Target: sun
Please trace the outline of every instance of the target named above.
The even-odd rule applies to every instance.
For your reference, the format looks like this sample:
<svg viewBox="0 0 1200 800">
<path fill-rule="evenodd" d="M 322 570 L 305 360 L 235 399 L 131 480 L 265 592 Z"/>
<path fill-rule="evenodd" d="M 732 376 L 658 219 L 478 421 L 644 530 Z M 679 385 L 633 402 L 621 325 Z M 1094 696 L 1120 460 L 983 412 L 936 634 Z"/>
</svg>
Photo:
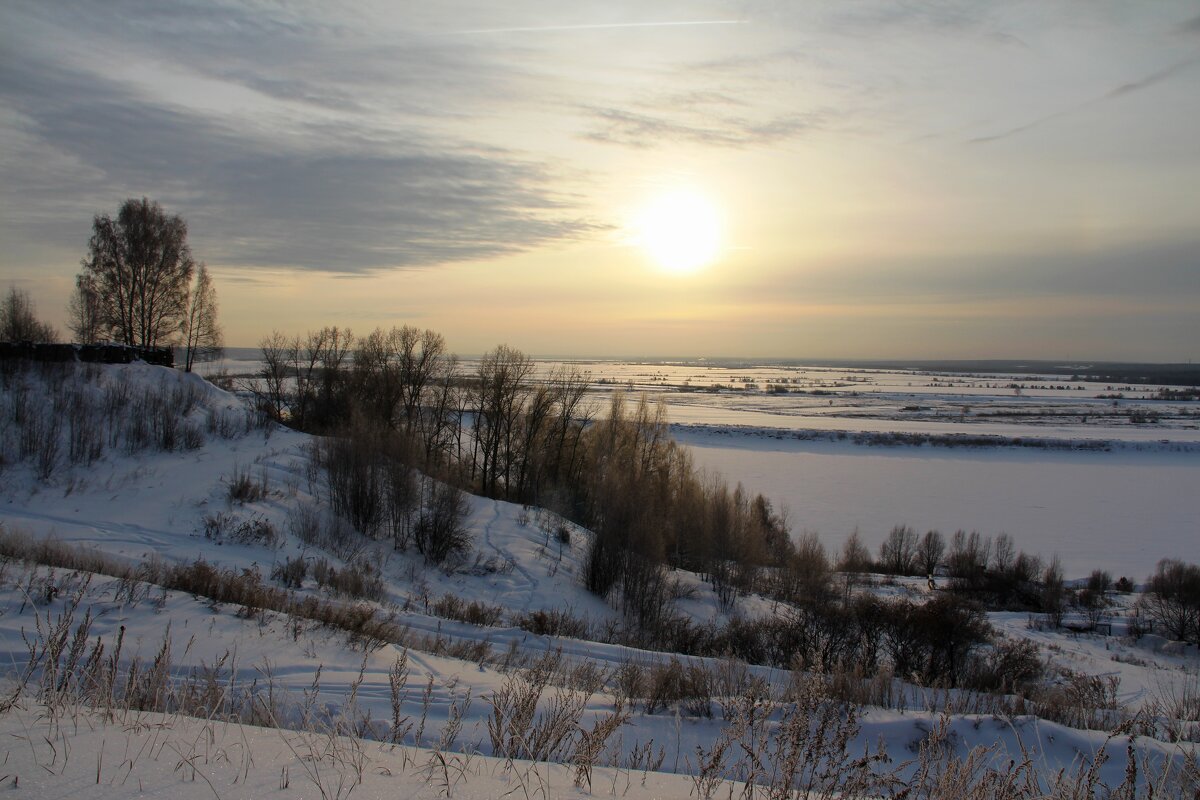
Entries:
<svg viewBox="0 0 1200 800">
<path fill-rule="evenodd" d="M 719 254 L 721 243 L 721 216 L 717 208 L 704 194 L 692 189 L 680 189 L 657 195 L 639 211 L 635 220 L 637 242 L 661 270 L 674 274 L 689 274 L 713 262 Z"/>
</svg>

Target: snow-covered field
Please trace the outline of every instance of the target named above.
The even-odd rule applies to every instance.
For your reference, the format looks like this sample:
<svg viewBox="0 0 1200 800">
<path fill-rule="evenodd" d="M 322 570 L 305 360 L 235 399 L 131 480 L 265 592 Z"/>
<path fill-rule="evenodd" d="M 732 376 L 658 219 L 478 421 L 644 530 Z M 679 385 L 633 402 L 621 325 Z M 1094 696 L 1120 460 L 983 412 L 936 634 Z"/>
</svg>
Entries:
<svg viewBox="0 0 1200 800">
<path fill-rule="evenodd" d="M 85 640 L 124 641 L 124 659 L 138 657 L 147 669 L 170 637 L 170 674 L 180 682 L 208 674 L 226 698 L 252 696 L 285 723 L 327 733 L 281 731 L 139 714 L 104 721 L 90 711 L 47 708 L 26 693 L 0 718 L 6 741 L 0 784 L 42 796 L 151 797 L 348 796 L 481 797 L 618 795 L 632 797 L 701 796 L 692 777 L 731 723 L 717 706 L 710 718 L 677 708 L 650 712 L 638 704 L 599 753 L 590 791 L 573 787 L 571 768 L 497 760 L 488 727 L 494 701 L 519 666 L 553 655 L 560 673 L 585 684 L 587 671 L 667 662 L 671 656 L 598 641 L 535 635 L 514 624 L 523 613 L 568 610 L 596 631 L 620 620 L 616 611 L 581 587 L 579 572 L 588 532 L 576 529 L 562 546 L 548 533 L 558 521 L 504 502 L 470 498 L 471 555 L 448 570 L 428 566 L 418 555 L 368 540 L 342 558 L 303 544 L 294 533 L 298 508 L 324 509 L 321 487 L 307 466 L 310 437 L 276 427 L 221 425 L 220 419 L 241 419 L 243 401 L 193 377 L 139 364 L 105 368 L 103 382 L 135 388 L 189 386 L 197 399 L 188 421 L 209 431 L 196 446 L 163 452 L 110 450 L 88 467 L 63 467 L 40 479 L 29 462 L 8 464 L 0 475 L 0 520 L 5 532 L 92 549 L 132 567 L 150 560 L 186 565 L 198 559 L 271 581 L 272 569 L 296 558 L 326 559 L 340 569 L 379 569 L 383 597 L 368 605 L 388 618 L 390 638 L 362 640 L 309 620 L 100 575 L 90 577 L 7 562 L 0 571 L 0 662 L 15 681 L 41 632 L 55 629 L 73 609 L 71 632 L 89 614 Z M 1113 462 L 1092 462 L 1112 455 L 1062 452 L 889 450 L 822 445 L 801 471 L 830 472 L 842 460 L 841 479 L 865 481 L 840 490 L 832 478 L 828 491 L 850 505 L 865 493 L 880 492 L 897 468 L 915 472 L 909 487 L 976 468 L 1002 482 L 1028 475 L 1020 492 L 1053 481 L 1098 480 L 1108 466 L 1121 473 L 1151 473 L 1164 508 L 1180 509 L 1196 455 L 1128 452 Z M 996 614 L 991 621 L 1010 636 L 1035 640 L 1056 668 L 1117 680 L 1120 699 L 1132 710 L 1197 688 L 1200 654 L 1159 639 L 1067 634 L 1034 629 L 1024 615 Z M 981 756 L 999 769 L 1026 750 L 1046 774 L 1088 762 L 1104 746 L 1114 757 L 1099 774 L 1112 786 L 1124 778 L 1126 740 L 1027 717 L 967 712 L 945 717 L 948 753 L 964 758 L 973 747 L 994 748 Z M 927 709 L 930 692 L 901 684 L 908 702 L 864 709 L 851 750 L 882 743 L 902 776 L 912 777 L 915 756 L 942 716 Z M 741 456 L 745 477 L 723 468 L 727 476 L 779 496 L 750 478 L 787 474 L 806 449 L 759 436 L 750 446 L 711 445 L 725 434 L 694 436 L 700 462 Z M 763 598 L 740 598 L 733 612 L 722 611 L 707 584 L 691 573 L 676 573 L 686 596 L 680 608 L 701 621 L 771 612 Z M 479 626 L 438 616 L 437 601 L 447 595 L 502 608 L 497 625 Z M 612 688 L 595 684 L 582 700 L 574 737 L 615 711 Z M 954 522 L 973 502 L 940 509 L 938 494 L 924 499 L 946 533 L 958 526 L 993 532 L 987 504 L 976 498 L 983 520 Z M 1139 737 L 1138 752 L 1159 764 L 1194 747 Z M 231 501 L 230 486 L 242 474 L 263 488 L 262 498 Z M 783 671 L 751 666 L 745 673 L 781 690 L 794 677 Z M 245 522 L 274 533 L 242 544 L 231 533 Z M 920 582 L 899 581 L 876 591 L 920 596 Z M 805 504 L 786 499 L 797 527 L 811 527 Z M 1006 525 L 1025 549 L 1059 552 Z M 310 578 L 299 590 L 300 596 L 328 597 Z M 783 705 L 774 709 L 767 730 L 783 725 Z M 405 682 L 396 689 L 397 659 L 405 662 Z M 1076 572 L 1106 563 L 1074 564 L 1074 555 L 1063 552 Z M 1086 518 L 1096 520 L 1116 513 L 1117 504 Z M 358 737 L 334 739 L 338 726 Z M 924 524 L 901 516 L 885 523 Z M 397 738 L 396 747 L 371 740 Z"/>
</svg>

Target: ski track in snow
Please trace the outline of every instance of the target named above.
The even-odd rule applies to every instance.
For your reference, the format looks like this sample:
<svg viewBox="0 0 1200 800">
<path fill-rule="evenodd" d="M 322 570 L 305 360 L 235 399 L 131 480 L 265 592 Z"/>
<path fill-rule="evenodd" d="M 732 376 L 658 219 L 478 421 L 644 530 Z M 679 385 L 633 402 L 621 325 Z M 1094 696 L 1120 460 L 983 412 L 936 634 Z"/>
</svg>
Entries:
<svg viewBox="0 0 1200 800">
<path fill-rule="evenodd" d="M 494 537 L 494 528 L 501 516 L 501 506 L 499 501 L 491 500 L 493 516 L 484 526 L 484 541 L 490 547 L 501 557 L 502 563 L 513 565 L 513 574 L 519 575 L 522 580 L 522 584 L 514 588 L 515 591 L 522 591 L 526 594 L 520 611 L 527 612 L 532 603 L 538 586 L 538 582 L 529 570 L 521 564 L 519 559 L 507 548 L 497 543 Z"/>
<path fill-rule="evenodd" d="M 114 555 L 129 555 L 120 552 L 120 546 L 151 548 L 156 552 L 179 545 L 180 531 L 148 527 L 137 523 L 99 520 L 84 522 L 77 517 L 8 508 L 4 510 L 5 517 L 49 526 L 57 538 L 87 542 L 91 546 Z M 64 532 L 71 532 L 65 537 Z"/>
</svg>

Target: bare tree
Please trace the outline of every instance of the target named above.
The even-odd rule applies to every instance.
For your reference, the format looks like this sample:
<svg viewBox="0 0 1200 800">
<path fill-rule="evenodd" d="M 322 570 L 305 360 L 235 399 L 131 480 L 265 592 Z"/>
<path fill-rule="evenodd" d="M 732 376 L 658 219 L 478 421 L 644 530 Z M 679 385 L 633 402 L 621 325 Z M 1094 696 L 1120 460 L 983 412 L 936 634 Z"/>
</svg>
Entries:
<svg viewBox="0 0 1200 800">
<path fill-rule="evenodd" d="M 421 330 L 407 325 L 399 330 L 399 356 L 402 388 L 401 399 L 405 424 L 410 432 L 415 432 L 421 422 L 422 406 L 427 398 L 427 389 L 444 371 L 448 363 L 445 341 L 441 334 L 429 329 Z"/>
<path fill-rule="evenodd" d="M 1044 571 L 1042 579 L 1042 595 L 1041 599 L 1042 611 L 1046 613 L 1052 626 L 1059 629 L 1062 625 L 1067 599 L 1067 590 L 1065 586 L 1062 564 L 1059 558 L 1056 554 Z"/>
<path fill-rule="evenodd" d="M 1078 594 L 1078 602 L 1088 622 L 1088 630 L 1095 630 L 1111 604 L 1107 596 L 1112 586 L 1112 577 L 1107 571 L 1095 570 L 1090 575 L 1085 586 Z"/>
<path fill-rule="evenodd" d="M 884 572 L 896 575 L 908 575 L 912 573 L 917 557 L 919 542 L 916 532 L 908 525 L 899 525 L 893 527 L 888 537 L 881 545 L 880 550 L 879 565 Z"/>
<path fill-rule="evenodd" d="M 1155 572 L 1148 580 L 1146 589 L 1139 604 L 1145 614 L 1159 626 L 1158 630 L 1176 640 L 1200 643 L 1200 566 L 1175 559 L 1163 559 L 1158 564 Z"/>
<path fill-rule="evenodd" d="M 455 487 L 429 479 L 429 487 L 426 493 L 426 500 L 417 519 L 413 536 L 418 551 L 432 563 L 442 564 L 452 555 L 470 550 L 473 539 L 465 523 L 470 507 L 465 493 Z"/>
<path fill-rule="evenodd" d="M 57 340 L 57 332 L 52 326 L 37 319 L 35 307 L 28 292 L 13 286 L 9 290 L 0 304 L 0 341 L 17 342 L 27 341 L 38 342 L 53 342 Z"/>
<path fill-rule="evenodd" d="M 942 560 L 945 550 L 945 543 L 939 531 L 930 529 L 923 537 L 920 544 L 918 554 L 918 561 L 921 571 L 930 576 L 935 574 Z"/>
<path fill-rule="evenodd" d="M 402 330 L 398 327 L 385 332 L 382 328 L 378 328 L 360 340 L 353 355 L 354 373 L 354 391 L 358 411 L 396 431 L 402 427 L 402 402 L 405 394 L 400 355 L 404 345 Z"/>
<path fill-rule="evenodd" d="M 842 575 L 844 586 L 843 602 L 849 603 L 853 589 L 863 578 L 863 573 L 869 572 L 873 566 L 870 553 L 859 537 L 858 530 L 854 529 L 845 542 L 837 563 L 837 569 Z"/>
<path fill-rule="evenodd" d="M 292 344 L 285 335 L 274 330 L 271 335 L 261 340 L 260 345 L 262 353 L 263 365 L 259 375 L 260 380 L 248 386 L 256 395 L 259 408 L 273 419 L 280 422 L 293 417 L 293 394 L 288 380 L 290 357 L 292 350 Z"/>
<path fill-rule="evenodd" d="M 68 305 L 68 326 L 75 340 L 82 344 L 96 344 L 103 339 L 102 305 L 100 295 L 93 276 L 84 273 L 77 276 L 75 289 L 72 293 Z"/>
<path fill-rule="evenodd" d="M 856 528 L 846 540 L 843 546 L 837 565 L 837 570 L 848 573 L 861 573 L 869 571 L 873 566 L 870 554 L 859 538 L 858 530 Z"/>
<path fill-rule="evenodd" d="M 190 293 L 184 324 L 185 348 L 185 371 L 190 372 L 195 361 L 219 358 L 223 348 L 223 334 L 217 320 L 218 307 L 215 289 L 206 266 L 202 264 L 197 268 L 195 284 Z"/>
<path fill-rule="evenodd" d="M 482 457 L 480 481 L 482 492 L 489 496 L 497 496 L 500 491 L 507 493 L 510 489 L 509 477 L 515 461 L 517 424 L 524 405 L 530 376 L 533 370 L 533 361 L 522 352 L 503 344 L 482 357 L 477 374 L 477 412 L 475 418 L 475 435 Z"/>
<path fill-rule="evenodd" d="M 106 214 L 95 217 L 87 256 L 82 262 L 83 276 L 91 279 L 100 299 L 100 319 L 104 330 L 111 338 L 128 345 L 151 347 L 169 344 L 182 329 L 187 315 L 189 288 L 195 267 L 187 241 L 187 226 L 182 217 L 166 215 L 156 201 L 130 199 L 123 203 L 115 220 Z"/>
<path fill-rule="evenodd" d="M 992 566 L 997 573 L 1006 574 L 1010 572 L 1014 564 L 1015 554 L 1015 547 L 1012 537 L 1006 533 L 1001 533 L 996 537 L 992 550 Z"/>
<path fill-rule="evenodd" d="M 556 442 L 552 457 L 550 471 L 555 480 L 569 482 L 573 480 L 579 459 L 579 446 L 583 432 L 594 413 L 593 409 L 582 402 L 590 386 L 590 373 L 583 373 L 576 367 L 563 367 L 552 372 L 549 379 L 556 388 L 557 406 L 552 425 L 551 437 Z"/>
</svg>

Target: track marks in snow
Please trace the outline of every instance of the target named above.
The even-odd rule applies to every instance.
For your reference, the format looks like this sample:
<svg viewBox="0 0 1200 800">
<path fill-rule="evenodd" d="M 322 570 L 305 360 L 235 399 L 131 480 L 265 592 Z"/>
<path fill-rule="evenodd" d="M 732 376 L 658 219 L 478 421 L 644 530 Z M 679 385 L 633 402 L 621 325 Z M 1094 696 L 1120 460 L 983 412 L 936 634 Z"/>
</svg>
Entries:
<svg viewBox="0 0 1200 800">
<path fill-rule="evenodd" d="M 495 529 L 501 517 L 501 503 L 496 500 L 490 500 L 491 507 L 491 518 L 484 524 L 484 541 L 501 559 L 504 564 L 513 564 L 513 570 L 506 577 L 514 585 L 503 593 L 523 593 L 524 597 L 520 607 L 521 611 L 528 611 L 538 588 L 538 581 L 512 552 L 499 543 Z M 507 607 L 512 608 L 513 604 L 505 603 Z"/>
</svg>

